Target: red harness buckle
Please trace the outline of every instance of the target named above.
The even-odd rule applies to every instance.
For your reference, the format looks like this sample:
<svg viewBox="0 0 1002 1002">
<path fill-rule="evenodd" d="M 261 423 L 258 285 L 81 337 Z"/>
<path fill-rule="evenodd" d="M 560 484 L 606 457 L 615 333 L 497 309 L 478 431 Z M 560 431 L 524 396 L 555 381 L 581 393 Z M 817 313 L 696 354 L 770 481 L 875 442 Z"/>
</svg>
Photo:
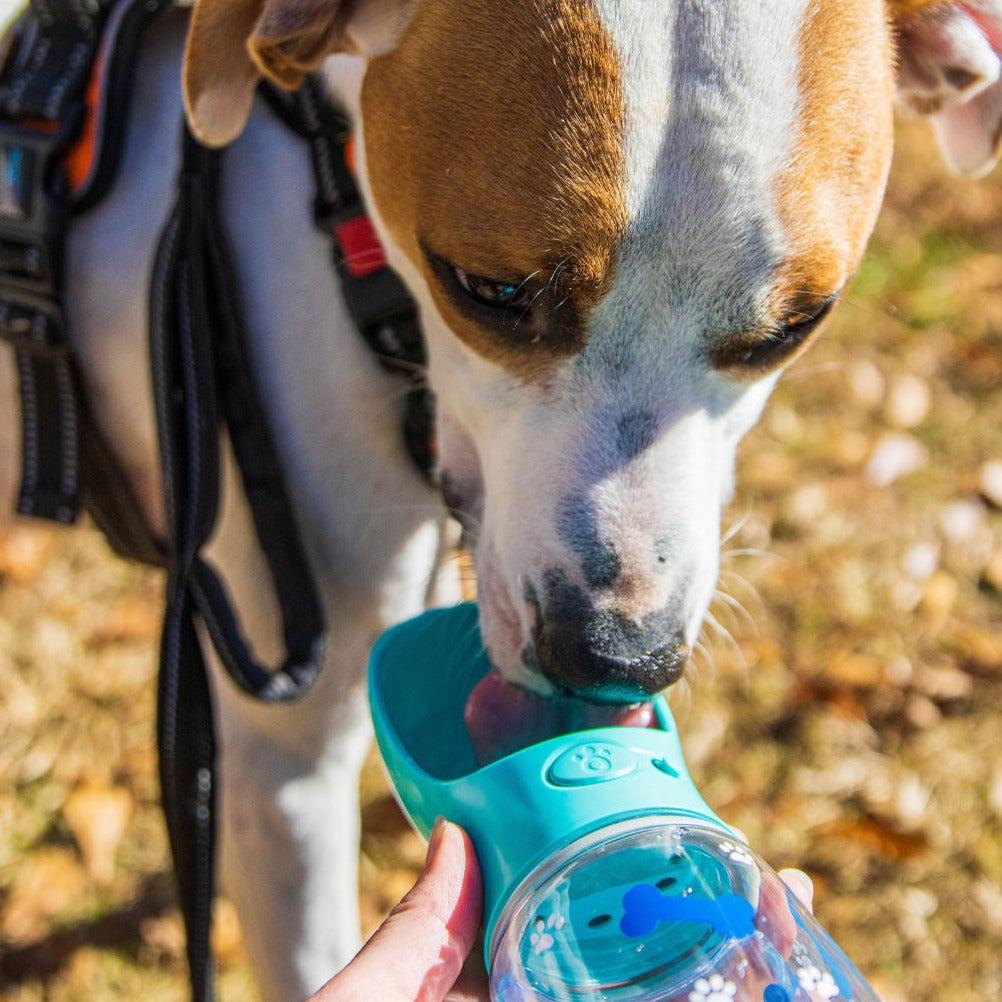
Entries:
<svg viewBox="0 0 1002 1002">
<path fill-rule="evenodd" d="M 335 225 L 334 234 L 346 268 L 353 278 L 362 278 L 379 271 L 387 266 L 386 255 L 368 215 L 360 215 Z"/>
</svg>

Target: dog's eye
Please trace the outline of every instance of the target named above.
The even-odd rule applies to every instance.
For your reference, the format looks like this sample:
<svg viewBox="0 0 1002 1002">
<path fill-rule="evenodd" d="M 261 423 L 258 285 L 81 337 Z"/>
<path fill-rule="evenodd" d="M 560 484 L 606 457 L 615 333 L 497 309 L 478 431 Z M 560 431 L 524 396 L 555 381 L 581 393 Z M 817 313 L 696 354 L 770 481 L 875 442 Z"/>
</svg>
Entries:
<svg viewBox="0 0 1002 1002">
<path fill-rule="evenodd" d="M 824 298 L 806 297 L 780 319 L 764 337 L 759 334 L 738 336 L 717 347 L 712 354 L 712 360 L 715 367 L 741 373 L 763 372 L 780 364 L 792 355 L 822 323 L 838 300 L 838 294 Z"/>
<path fill-rule="evenodd" d="M 518 282 L 492 279 L 471 274 L 456 265 L 451 265 L 451 271 L 458 285 L 473 300 L 485 306 L 496 308 L 513 308 L 524 309 L 531 305 L 532 291 L 526 281 Z"/>
<path fill-rule="evenodd" d="M 775 334 L 784 339 L 795 337 L 801 338 L 819 324 L 831 310 L 837 300 L 837 296 L 832 296 L 821 300 L 810 303 L 800 304 L 783 318 L 777 326 Z"/>
</svg>

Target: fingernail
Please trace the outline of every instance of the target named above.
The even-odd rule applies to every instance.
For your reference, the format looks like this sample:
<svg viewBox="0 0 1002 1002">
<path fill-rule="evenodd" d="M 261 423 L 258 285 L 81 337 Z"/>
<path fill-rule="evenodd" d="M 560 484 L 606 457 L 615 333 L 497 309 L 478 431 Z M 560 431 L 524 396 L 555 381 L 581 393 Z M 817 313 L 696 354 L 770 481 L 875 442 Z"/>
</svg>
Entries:
<svg viewBox="0 0 1002 1002">
<path fill-rule="evenodd" d="M 430 865 L 438 851 L 444 832 L 448 824 L 447 820 L 442 816 L 438 816 L 435 821 L 429 840 L 426 855 L 425 866 Z"/>
<path fill-rule="evenodd" d="M 814 885 L 812 879 L 806 873 L 801 870 L 794 869 L 790 871 L 789 875 L 795 882 L 799 884 L 804 893 L 801 896 L 804 900 L 809 902 L 813 900 L 814 890 Z"/>
</svg>

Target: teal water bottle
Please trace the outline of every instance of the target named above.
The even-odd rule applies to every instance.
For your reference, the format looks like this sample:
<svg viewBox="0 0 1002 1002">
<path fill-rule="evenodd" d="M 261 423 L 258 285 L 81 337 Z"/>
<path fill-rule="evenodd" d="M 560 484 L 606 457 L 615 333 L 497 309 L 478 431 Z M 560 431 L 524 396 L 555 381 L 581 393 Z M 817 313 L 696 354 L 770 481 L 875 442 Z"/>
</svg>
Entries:
<svg viewBox="0 0 1002 1002">
<path fill-rule="evenodd" d="M 375 645 L 370 663 L 370 700 L 378 744 L 399 801 L 417 830 L 426 837 L 439 814 L 463 826 L 474 841 L 484 880 L 484 948 L 493 1002 L 879 1002 L 876 995 L 838 946 L 770 868 L 733 834 L 703 801 L 688 775 L 673 719 L 662 697 L 655 700 L 656 727 L 606 727 L 555 736 L 479 768 L 462 717 L 467 698 L 490 668 L 482 647 L 474 605 L 424 614 L 387 632 Z"/>
</svg>

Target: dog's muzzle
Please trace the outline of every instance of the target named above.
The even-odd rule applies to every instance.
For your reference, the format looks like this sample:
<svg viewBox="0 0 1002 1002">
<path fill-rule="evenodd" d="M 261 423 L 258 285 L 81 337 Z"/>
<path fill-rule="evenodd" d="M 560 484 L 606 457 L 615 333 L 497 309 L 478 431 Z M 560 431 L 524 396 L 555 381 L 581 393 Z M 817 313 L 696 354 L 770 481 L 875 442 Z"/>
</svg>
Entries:
<svg viewBox="0 0 1002 1002">
<path fill-rule="evenodd" d="M 681 679 L 690 654 L 677 612 L 671 608 L 661 610 L 638 621 L 613 610 L 595 608 L 583 592 L 564 582 L 550 580 L 546 597 L 538 611 L 534 633 L 535 661 L 542 674 L 561 689 L 595 702 L 608 703 L 629 703 L 642 701 Z"/>
</svg>

